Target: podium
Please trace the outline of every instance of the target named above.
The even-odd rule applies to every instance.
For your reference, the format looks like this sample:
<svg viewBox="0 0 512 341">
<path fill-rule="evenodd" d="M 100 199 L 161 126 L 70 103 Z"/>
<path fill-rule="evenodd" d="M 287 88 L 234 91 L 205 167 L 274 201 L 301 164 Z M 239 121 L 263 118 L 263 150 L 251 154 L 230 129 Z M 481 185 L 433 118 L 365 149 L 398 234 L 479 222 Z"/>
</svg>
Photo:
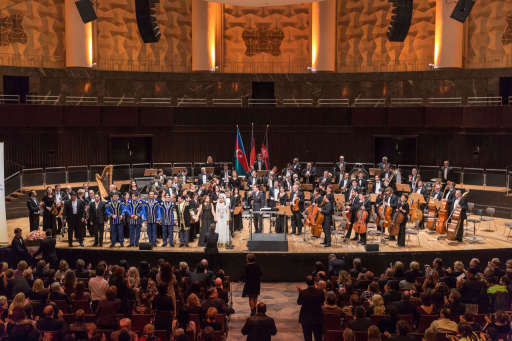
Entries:
<svg viewBox="0 0 512 341">
<path fill-rule="evenodd" d="M 253 231 L 253 226 L 254 216 L 257 214 L 265 215 L 269 215 L 271 219 L 278 216 L 278 215 L 285 214 L 286 210 L 281 210 L 277 209 L 279 210 L 275 211 L 268 209 L 263 209 L 259 211 L 250 211 L 248 216 L 250 216 L 249 225 L 249 229 L 250 233 L 249 238 L 247 245 L 249 251 L 275 251 L 288 252 L 288 242 L 286 233 L 272 233 L 271 231 L 268 233 L 257 233 Z M 263 225 L 263 218 L 262 223 Z"/>
</svg>

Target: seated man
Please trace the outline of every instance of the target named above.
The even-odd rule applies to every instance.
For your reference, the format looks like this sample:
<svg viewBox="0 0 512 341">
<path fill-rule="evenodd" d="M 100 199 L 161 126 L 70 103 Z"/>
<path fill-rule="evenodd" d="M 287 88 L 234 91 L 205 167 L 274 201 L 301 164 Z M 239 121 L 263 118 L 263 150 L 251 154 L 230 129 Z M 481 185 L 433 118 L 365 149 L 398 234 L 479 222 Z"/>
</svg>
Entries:
<svg viewBox="0 0 512 341">
<path fill-rule="evenodd" d="M 131 329 L 131 320 L 128 318 L 122 318 L 119 322 L 120 327 L 119 330 L 113 332 L 110 339 L 113 341 L 120 341 L 125 340 L 136 341 L 137 339 L 137 334 L 133 331 Z"/>
<path fill-rule="evenodd" d="M 349 322 L 349 328 L 353 330 L 354 331 L 367 331 L 370 326 L 373 325 L 373 321 L 370 318 L 366 317 L 366 313 L 365 309 L 361 306 L 357 306 L 355 309 L 355 319 Z"/>
<path fill-rule="evenodd" d="M 44 308 L 42 316 L 37 322 L 37 328 L 42 332 L 58 332 L 59 336 L 58 339 L 61 339 L 67 327 L 64 321 L 55 318 L 55 313 L 54 309 L 52 305 L 48 305 Z"/>
<path fill-rule="evenodd" d="M 432 322 L 429 328 L 425 332 L 424 336 L 426 341 L 435 341 L 437 338 L 437 334 L 457 334 L 458 328 L 457 323 L 450 320 L 451 312 L 449 308 L 443 308 L 440 312 L 440 318 Z"/>
</svg>

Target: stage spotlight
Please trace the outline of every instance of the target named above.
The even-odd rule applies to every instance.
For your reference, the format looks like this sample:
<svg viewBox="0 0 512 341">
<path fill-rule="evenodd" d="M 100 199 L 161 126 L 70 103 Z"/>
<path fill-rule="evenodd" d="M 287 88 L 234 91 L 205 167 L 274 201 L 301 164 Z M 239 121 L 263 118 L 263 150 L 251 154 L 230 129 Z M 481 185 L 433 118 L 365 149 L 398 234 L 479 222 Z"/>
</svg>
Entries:
<svg viewBox="0 0 512 341">
<path fill-rule="evenodd" d="M 392 3 L 392 13 L 391 22 L 388 29 L 387 34 L 389 40 L 395 42 L 403 42 L 407 36 L 410 26 L 412 17 L 413 7 L 413 0 L 390 0 Z"/>
<path fill-rule="evenodd" d="M 93 2 L 89 0 L 80 0 L 75 2 L 75 4 L 79 12 L 81 18 L 84 23 L 88 23 L 97 19 L 96 11 L 95 13 Z"/>
</svg>

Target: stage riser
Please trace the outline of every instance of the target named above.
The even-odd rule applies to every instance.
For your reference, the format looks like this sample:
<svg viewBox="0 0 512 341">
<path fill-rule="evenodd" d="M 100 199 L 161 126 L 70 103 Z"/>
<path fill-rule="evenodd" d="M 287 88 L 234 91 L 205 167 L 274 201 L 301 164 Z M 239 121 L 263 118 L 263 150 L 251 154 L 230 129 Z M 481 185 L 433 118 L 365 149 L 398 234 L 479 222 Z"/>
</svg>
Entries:
<svg viewBox="0 0 512 341">
<path fill-rule="evenodd" d="M 262 251 L 273 251 L 288 252 L 288 242 L 284 234 L 264 234 L 252 234 L 252 240 L 247 241 L 247 246 L 249 251 L 255 251 L 253 252 Z"/>
<path fill-rule="evenodd" d="M 340 257 L 345 257 L 345 262 L 350 265 L 355 257 L 361 258 L 364 266 L 379 274 L 385 271 L 389 263 L 400 260 L 407 265 L 411 261 L 416 260 L 423 264 L 431 264 L 434 257 L 442 257 L 446 266 L 453 266 L 453 261 L 460 260 L 467 264 L 471 258 L 478 257 L 483 264 L 495 257 L 499 257 L 504 261 L 512 257 L 512 249 L 495 249 L 489 250 L 436 251 L 414 252 L 366 252 L 345 254 L 341 252 L 336 254 Z M 67 260 L 72 265 L 79 257 L 94 265 L 101 260 L 107 260 L 109 264 L 116 264 L 122 259 L 126 259 L 130 265 L 135 265 L 144 260 L 154 264 L 158 259 L 163 258 L 175 265 L 180 261 L 186 261 L 191 267 L 196 265 L 205 255 L 197 252 L 176 252 L 142 251 L 134 249 L 130 251 L 117 251 L 106 249 L 88 249 L 74 248 L 72 249 L 58 249 L 58 256 Z M 265 252 L 256 254 L 258 263 L 262 266 L 264 281 L 273 282 L 291 282 L 302 281 L 306 275 L 312 273 L 315 261 L 321 261 L 327 264 L 328 253 L 280 253 Z M 231 275 L 234 281 L 238 281 L 244 268 L 247 253 L 221 253 L 220 259 L 227 274 Z M 0 259 L 9 261 L 12 267 L 12 261 L 9 248 L 0 248 Z"/>
</svg>

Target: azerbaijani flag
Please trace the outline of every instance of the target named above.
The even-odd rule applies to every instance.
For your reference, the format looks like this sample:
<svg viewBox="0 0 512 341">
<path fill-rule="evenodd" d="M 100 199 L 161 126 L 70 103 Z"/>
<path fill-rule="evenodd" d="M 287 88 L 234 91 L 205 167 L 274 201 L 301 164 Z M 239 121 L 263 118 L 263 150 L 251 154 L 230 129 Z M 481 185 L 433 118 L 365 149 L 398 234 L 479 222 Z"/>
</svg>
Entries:
<svg viewBox="0 0 512 341">
<path fill-rule="evenodd" d="M 238 175 L 244 175 L 248 173 L 249 172 L 249 168 L 243 143 L 238 126 L 237 128 L 237 134 L 235 148 L 235 155 L 234 153 L 235 161 L 235 169 Z"/>
</svg>

